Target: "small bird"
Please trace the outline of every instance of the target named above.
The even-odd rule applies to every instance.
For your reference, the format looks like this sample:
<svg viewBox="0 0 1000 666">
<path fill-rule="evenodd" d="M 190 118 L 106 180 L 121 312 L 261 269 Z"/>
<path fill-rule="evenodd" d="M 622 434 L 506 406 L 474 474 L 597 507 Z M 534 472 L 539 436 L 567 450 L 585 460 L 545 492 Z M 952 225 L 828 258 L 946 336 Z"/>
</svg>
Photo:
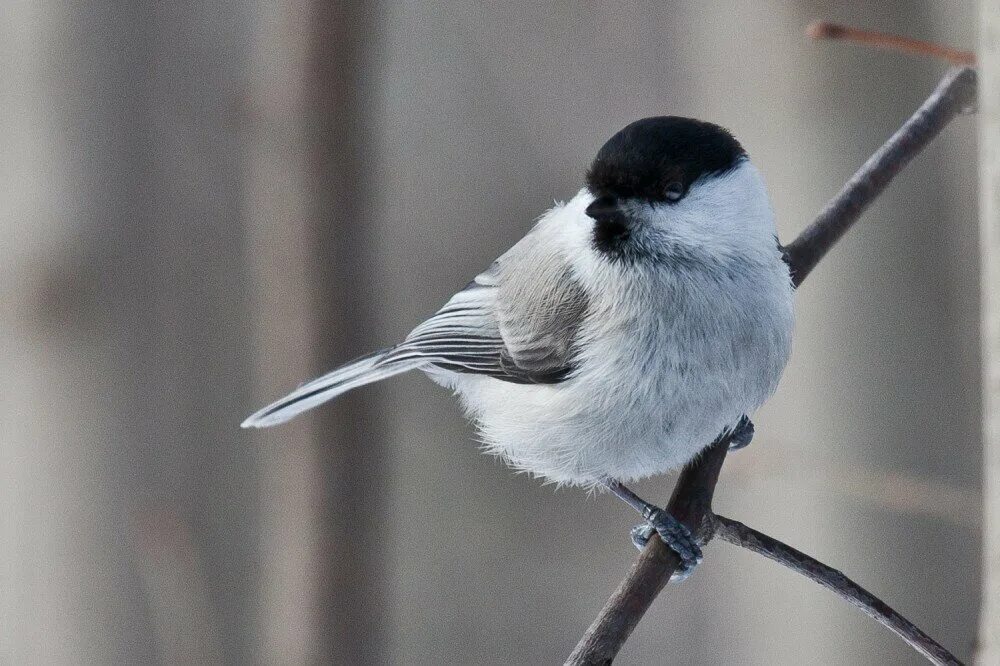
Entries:
<svg viewBox="0 0 1000 666">
<path fill-rule="evenodd" d="M 486 451 L 498 455 L 510 465 L 559 484 L 607 488 L 642 513 L 645 523 L 631 532 L 640 548 L 655 531 L 682 561 L 676 578 L 685 578 L 701 559 L 700 547 L 685 526 L 664 511 L 640 499 L 622 484 L 684 466 L 712 443 L 728 438 L 732 449 L 748 444 L 754 429 L 748 417 L 774 393 L 790 353 L 793 324 L 793 285 L 775 231 L 773 215 L 763 180 L 739 142 L 723 127 L 694 119 L 666 116 L 637 120 L 614 135 L 596 154 L 578 194 L 544 213 L 530 232 L 398 345 L 358 359 L 308 383 L 249 417 L 242 427 L 269 427 L 353 389 L 415 369 L 458 394 L 468 416 L 477 424 Z"/>
</svg>

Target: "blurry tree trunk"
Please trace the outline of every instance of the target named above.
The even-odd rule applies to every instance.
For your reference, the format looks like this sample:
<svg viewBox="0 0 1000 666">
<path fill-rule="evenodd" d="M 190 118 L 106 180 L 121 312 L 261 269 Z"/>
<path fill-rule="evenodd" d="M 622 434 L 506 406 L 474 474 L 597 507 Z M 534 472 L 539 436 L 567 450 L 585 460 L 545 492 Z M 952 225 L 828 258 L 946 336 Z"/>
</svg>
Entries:
<svg viewBox="0 0 1000 666">
<path fill-rule="evenodd" d="M 375 205 L 377 96 L 374 73 L 367 68 L 379 59 L 376 2 L 333 2 L 318 0 L 312 7 L 308 57 L 306 127 L 310 196 L 308 241 L 311 245 L 317 373 L 371 350 L 378 299 L 373 293 L 380 240 L 372 233 Z M 385 643 L 384 576 L 377 575 L 384 569 L 380 535 L 383 529 L 382 500 L 386 493 L 384 469 L 388 448 L 385 435 L 385 421 L 371 388 L 351 393 L 317 413 L 319 539 L 317 544 L 319 633 L 317 648 L 324 661 L 359 664 L 381 662 Z"/>
<path fill-rule="evenodd" d="M 309 0 L 281 0 L 258 5 L 254 25 L 248 96 L 244 124 L 247 129 L 245 172 L 245 210 L 252 285 L 256 388 L 252 405 L 262 404 L 311 375 L 316 368 L 311 352 L 316 323 L 312 305 L 315 286 L 310 235 L 307 147 L 304 116 L 307 87 L 310 23 Z M 317 645 L 319 639 L 315 569 L 325 564 L 316 553 L 319 513 L 315 414 L 307 415 L 279 428 L 247 434 L 263 455 L 261 540 L 263 567 L 261 596 L 262 664 L 308 664 L 324 661 Z"/>
<path fill-rule="evenodd" d="M 983 664 L 1000 664 L 1000 4 L 993 0 L 981 0 L 980 85 L 980 166 L 982 289 L 984 404 L 984 468 L 983 481 L 985 497 L 984 518 L 983 574 L 984 582 L 980 635 L 979 661 Z"/>
<path fill-rule="evenodd" d="M 379 242 L 369 237 L 374 207 L 371 198 L 374 107 L 366 62 L 374 56 L 372 3 L 340 3 L 287 0 L 261 8 L 255 41 L 249 107 L 247 211 L 254 268 L 256 363 L 259 404 L 374 345 L 371 286 L 378 272 L 373 257 Z M 266 661 L 270 663 L 368 663 L 380 661 L 384 640 L 383 588 L 377 572 L 385 566 L 378 554 L 381 497 L 386 491 L 381 471 L 386 453 L 380 418 L 368 390 L 362 395 L 352 394 L 274 430 L 255 432 L 253 437 L 264 444 L 266 462 L 263 533 L 268 573 L 263 594 Z"/>
</svg>

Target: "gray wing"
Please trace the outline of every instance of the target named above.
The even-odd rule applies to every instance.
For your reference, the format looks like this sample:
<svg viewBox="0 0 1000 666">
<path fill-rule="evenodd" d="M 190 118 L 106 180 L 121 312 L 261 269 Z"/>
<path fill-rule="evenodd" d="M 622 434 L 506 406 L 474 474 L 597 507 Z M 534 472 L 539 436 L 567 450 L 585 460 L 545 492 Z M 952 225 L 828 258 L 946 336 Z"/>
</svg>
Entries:
<svg viewBox="0 0 1000 666">
<path fill-rule="evenodd" d="M 586 293 L 572 275 L 564 258 L 552 253 L 550 244 L 540 243 L 535 234 L 529 234 L 447 303 L 439 312 L 412 331 L 404 342 L 389 352 L 383 363 L 423 360 L 433 365 L 456 372 L 480 374 L 515 383 L 559 383 L 573 371 L 574 341 L 587 308 Z"/>
</svg>

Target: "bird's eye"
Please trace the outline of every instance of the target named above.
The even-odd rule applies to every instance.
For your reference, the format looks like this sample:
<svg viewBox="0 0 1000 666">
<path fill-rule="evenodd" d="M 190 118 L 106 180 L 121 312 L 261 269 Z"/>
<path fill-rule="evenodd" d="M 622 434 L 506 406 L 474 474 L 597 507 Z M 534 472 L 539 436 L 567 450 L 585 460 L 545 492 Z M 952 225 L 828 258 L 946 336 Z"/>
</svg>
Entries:
<svg viewBox="0 0 1000 666">
<path fill-rule="evenodd" d="M 665 199 L 670 202 L 675 202 L 680 200 L 684 195 L 684 189 L 682 183 L 675 181 L 668 184 L 665 189 L 664 194 Z"/>
</svg>

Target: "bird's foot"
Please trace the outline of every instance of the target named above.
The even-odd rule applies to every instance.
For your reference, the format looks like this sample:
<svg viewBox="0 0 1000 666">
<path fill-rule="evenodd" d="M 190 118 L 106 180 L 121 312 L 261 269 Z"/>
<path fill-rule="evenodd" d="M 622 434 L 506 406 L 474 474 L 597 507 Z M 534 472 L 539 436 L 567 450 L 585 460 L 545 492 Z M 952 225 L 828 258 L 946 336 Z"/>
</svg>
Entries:
<svg viewBox="0 0 1000 666">
<path fill-rule="evenodd" d="M 754 425 L 748 416 L 744 415 L 740 419 L 729 435 L 729 443 L 728 447 L 730 451 L 734 451 L 744 448 L 750 444 L 754 436 L 755 430 Z"/>
<path fill-rule="evenodd" d="M 607 489 L 642 515 L 646 522 L 632 529 L 631 538 L 638 549 L 643 549 L 653 533 L 657 533 L 666 546 L 678 556 L 681 565 L 671 578 L 672 581 L 681 581 L 687 578 L 702 559 L 702 552 L 691 531 L 683 524 L 667 512 L 644 500 L 614 478 L 606 478 L 601 481 Z"/>
<path fill-rule="evenodd" d="M 652 534 L 657 533 L 666 546 L 678 556 L 680 563 L 678 570 L 671 577 L 671 582 L 680 582 L 688 578 L 703 558 L 701 549 L 690 530 L 682 523 L 665 511 L 652 506 L 650 510 L 644 513 L 647 522 L 638 525 L 631 530 L 631 537 L 634 544 L 640 550 L 644 548 Z"/>
</svg>

